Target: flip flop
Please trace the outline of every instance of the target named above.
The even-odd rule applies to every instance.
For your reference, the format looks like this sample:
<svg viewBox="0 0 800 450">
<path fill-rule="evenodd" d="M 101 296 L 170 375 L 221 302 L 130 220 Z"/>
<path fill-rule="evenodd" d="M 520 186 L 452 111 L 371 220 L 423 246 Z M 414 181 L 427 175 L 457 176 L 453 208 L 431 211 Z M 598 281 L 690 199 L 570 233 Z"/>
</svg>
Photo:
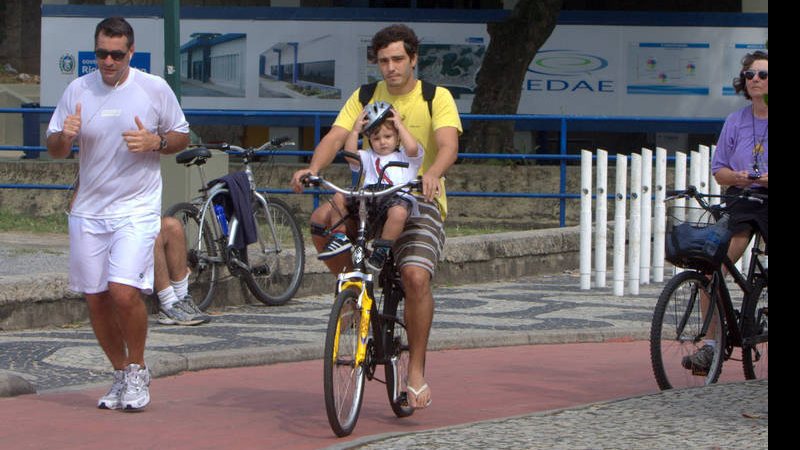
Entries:
<svg viewBox="0 0 800 450">
<path fill-rule="evenodd" d="M 416 401 L 419 395 L 429 389 L 428 383 L 424 383 L 420 388 L 416 389 L 411 386 L 412 385 L 407 385 L 407 388 L 410 393 L 414 395 Z M 420 407 L 421 406 L 413 407 L 416 409 L 426 408 L 426 407 L 430 406 L 432 402 L 432 398 L 429 398 L 425 405 Z"/>
</svg>

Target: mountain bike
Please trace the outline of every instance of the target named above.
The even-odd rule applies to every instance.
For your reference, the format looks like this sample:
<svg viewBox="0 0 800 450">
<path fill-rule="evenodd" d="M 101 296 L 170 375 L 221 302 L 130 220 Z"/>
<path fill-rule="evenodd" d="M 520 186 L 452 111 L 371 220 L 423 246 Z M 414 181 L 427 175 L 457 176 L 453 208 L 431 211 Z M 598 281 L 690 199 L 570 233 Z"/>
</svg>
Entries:
<svg viewBox="0 0 800 450">
<path fill-rule="evenodd" d="M 406 389 L 409 351 L 402 305 L 404 294 L 398 270 L 395 266 L 393 253 L 390 252 L 381 272 L 377 275 L 378 285 L 382 289 L 381 297 L 376 299 L 374 289 L 375 276 L 366 271 L 368 224 L 367 201 L 401 192 L 421 189 L 420 179 L 378 190 L 369 190 L 362 187 L 343 189 L 319 176 L 308 176 L 302 180 L 306 186 L 322 186 L 358 201 L 358 233 L 351 252 L 353 267 L 352 271 L 338 274 L 335 290 L 335 300 L 328 322 L 324 352 L 324 396 L 328 421 L 335 434 L 340 437 L 351 434 L 359 417 L 365 381 L 374 379 L 385 383 L 391 408 L 398 418 L 413 415 L 413 408 L 408 405 Z M 385 380 L 376 379 L 376 367 L 383 364 Z M 408 167 L 408 163 L 391 162 L 381 169 L 393 166 Z M 358 154 L 342 152 L 358 161 Z"/>
<path fill-rule="evenodd" d="M 736 195 L 713 195 L 699 193 L 693 185 L 686 190 L 673 192 L 664 200 L 694 199 L 699 207 L 670 207 L 670 220 L 667 226 L 667 259 L 675 265 L 686 269 L 670 279 L 658 299 L 652 321 L 650 341 L 651 364 L 658 385 L 661 390 L 715 383 L 721 374 L 723 362 L 733 358 L 734 348 L 740 348 L 745 379 L 768 378 L 768 269 L 761 259 L 765 252 L 761 247 L 761 233 L 756 229 L 749 265 L 744 275 L 727 256 L 727 215 L 732 203 L 739 201 L 766 202 L 767 195 L 745 190 Z M 689 357 L 702 348 L 705 339 L 716 340 L 708 369 L 694 365 Z M 723 267 L 741 289 L 743 297 L 735 303 L 728 288 Z M 719 198 L 725 202 L 717 205 L 708 204 L 708 198 Z"/>
<path fill-rule="evenodd" d="M 256 148 L 247 149 L 226 143 L 204 144 L 190 148 L 176 155 L 176 160 L 180 165 L 197 166 L 202 184 L 199 196 L 190 201 L 173 205 L 166 211 L 166 215 L 176 217 L 183 224 L 186 236 L 188 266 L 191 271 L 189 282 L 190 292 L 198 307 L 205 310 L 212 302 L 215 286 L 221 279 L 222 266 L 227 267 L 229 273 L 243 280 L 252 294 L 260 301 L 268 305 L 283 305 L 298 291 L 303 276 L 305 260 L 303 238 L 298 224 L 289 207 L 285 202 L 258 192 L 250 165 L 261 157 L 259 152 L 277 149 L 286 145 L 292 145 L 288 138 L 275 138 Z M 257 239 L 243 249 L 237 249 L 234 244 L 238 234 L 244 232 L 241 219 L 234 214 L 227 218 L 218 201 L 220 196 L 230 196 L 229 188 L 223 181 L 208 185 L 202 165 L 212 156 L 211 150 L 232 151 L 241 156 L 246 176 L 248 180 Z"/>
</svg>

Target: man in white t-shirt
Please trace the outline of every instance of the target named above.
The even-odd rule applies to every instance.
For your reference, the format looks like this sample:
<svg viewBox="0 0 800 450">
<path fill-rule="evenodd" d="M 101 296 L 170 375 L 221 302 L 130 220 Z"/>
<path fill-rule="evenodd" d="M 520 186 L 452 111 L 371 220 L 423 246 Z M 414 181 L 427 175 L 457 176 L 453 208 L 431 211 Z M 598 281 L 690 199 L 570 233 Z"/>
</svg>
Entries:
<svg viewBox="0 0 800 450">
<path fill-rule="evenodd" d="M 149 403 L 150 373 L 144 361 L 148 314 L 141 293 L 150 294 L 153 289 L 153 247 L 160 228 L 161 192 L 160 155 L 177 153 L 189 143 L 189 127 L 175 95 L 163 79 L 130 67 L 130 61 L 135 49 L 133 28 L 122 17 L 111 17 L 100 22 L 95 29 L 95 50 L 97 70 L 72 81 L 65 91 L 54 112 L 47 131 L 47 149 L 52 158 L 63 158 L 69 155 L 74 144 L 79 146 L 79 190 L 72 206 L 69 219 L 70 251 L 69 288 L 86 296 L 92 326 L 99 343 L 114 368 L 114 381 L 109 392 L 98 401 L 98 407 L 105 409 L 141 410 Z"/>
</svg>

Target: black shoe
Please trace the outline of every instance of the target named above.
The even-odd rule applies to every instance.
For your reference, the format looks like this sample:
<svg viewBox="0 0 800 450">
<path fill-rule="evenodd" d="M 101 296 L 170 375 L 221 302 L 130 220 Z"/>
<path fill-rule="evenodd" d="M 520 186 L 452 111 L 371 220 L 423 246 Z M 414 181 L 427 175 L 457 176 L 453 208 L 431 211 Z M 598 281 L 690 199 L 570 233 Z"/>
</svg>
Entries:
<svg viewBox="0 0 800 450">
<path fill-rule="evenodd" d="M 715 348 L 710 345 L 706 344 L 693 354 L 682 358 L 682 365 L 685 369 L 690 370 L 697 374 L 707 374 L 711 366 L 714 356 Z"/>
</svg>

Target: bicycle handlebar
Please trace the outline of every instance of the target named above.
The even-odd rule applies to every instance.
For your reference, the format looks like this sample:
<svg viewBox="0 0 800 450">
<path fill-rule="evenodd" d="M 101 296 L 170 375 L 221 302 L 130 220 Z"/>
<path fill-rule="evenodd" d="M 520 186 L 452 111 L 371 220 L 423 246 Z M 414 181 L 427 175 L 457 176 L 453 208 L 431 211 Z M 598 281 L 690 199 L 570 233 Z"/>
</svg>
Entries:
<svg viewBox="0 0 800 450">
<path fill-rule="evenodd" d="M 388 188 L 376 191 L 366 190 L 364 188 L 350 189 L 344 189 L 325 179 L 321 176 L 307 174 L 300 178 L 301 183 L 308 187 L 315 186 L 323 186 L 334 191 L 342 194 L 347 197 L 356 198 L 377 198 L 393 194 L 401 190 L 409 188 L 415 190 L 420 191 L 422 187 L 422 183 L 421 178 L 416 178 L 402 184 L 389 186 Z"/>
<path fill-rule="evenodd" d="M 738 200 L 743 199 L 756 202 L 763 204 L 765 200 L 768 200 L 768 194 L 757 193 L 753 192 L 748 189 L 744 189 L 740 194 L 705 194 L 698 191 L 695 185 L 690 185 L 684 190 L 667 190 L 666 195 L 665 202 L 680 198 L 693 198 L 699 201 L 705 198 L 735 199 Z"/>
<path fill-rule="evenodd" d="M 260 146 L 256 148 L 245 148 L 227 143 L 228 142 L 214 143 L 207 143 L 196 145 L 199 147 L 204 147 L 211 150 L 215 150 L 226 151 L 230 150 L 244 153 L 262 151 L 260 150 L 275 149 L 289 145 L 294 145 L 294 142 L 287 135 L 282 137 L 278 137 L 271 139 Z"/>
</svg>

